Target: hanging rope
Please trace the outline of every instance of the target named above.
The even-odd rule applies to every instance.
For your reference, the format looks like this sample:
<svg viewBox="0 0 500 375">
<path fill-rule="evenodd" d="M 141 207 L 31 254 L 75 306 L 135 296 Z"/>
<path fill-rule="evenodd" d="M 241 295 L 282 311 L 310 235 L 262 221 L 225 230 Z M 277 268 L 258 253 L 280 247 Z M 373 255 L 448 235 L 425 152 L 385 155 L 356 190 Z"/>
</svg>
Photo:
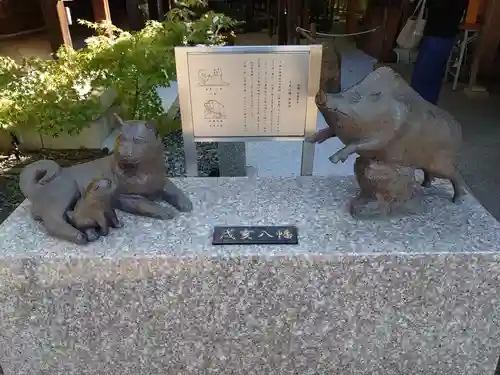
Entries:
<svg viewBox="0 0 500 375">
<path fill-rule="evenodd" d="M 330 37 L 344 37 L 355 36 L 374 32 L 381 26 L 379 25 L 375 27 L 376 28 L 355 33 L 343 34 L 330 34 L 317 32 L 316 34 L 317 36 Z M 312 34 L 311 31 L 302 28 L 297 26 L 295 31 L 299 32 L 301 31 L 310 35 Z"/>
</svg>

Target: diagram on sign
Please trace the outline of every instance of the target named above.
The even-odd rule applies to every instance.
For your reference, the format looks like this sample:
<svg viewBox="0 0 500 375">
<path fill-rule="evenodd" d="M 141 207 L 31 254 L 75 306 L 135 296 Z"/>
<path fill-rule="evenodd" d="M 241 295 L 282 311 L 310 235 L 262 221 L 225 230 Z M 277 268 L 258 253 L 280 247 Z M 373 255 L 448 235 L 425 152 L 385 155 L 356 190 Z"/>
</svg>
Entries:
<svg viewBox="0 0 500 375">
<path fill-rule="evenodd" d="M 230 84 L 228 82 L 224 81 L 222 69 L 218 68 L 214 68 L 213 70 L 208 70 L 202 69 L 198 70 L 198 82 L 199 86 L 226 86 Z"/>
<path fill-rule="evenodd" d="M 209 100 L 204 103 L 204 118 L 208 120 L 217 119 L 224 119 L 226 118 L 224 106 L 216 100 Z"/>
</svg>

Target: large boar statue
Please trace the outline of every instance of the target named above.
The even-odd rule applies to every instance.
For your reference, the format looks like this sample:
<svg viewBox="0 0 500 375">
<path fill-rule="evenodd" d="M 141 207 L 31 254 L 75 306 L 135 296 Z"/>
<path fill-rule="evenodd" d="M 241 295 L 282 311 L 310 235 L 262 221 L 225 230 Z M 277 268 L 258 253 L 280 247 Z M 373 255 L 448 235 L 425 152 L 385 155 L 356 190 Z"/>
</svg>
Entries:
<svg viewBox="0 0 500 375">
<path fill-rule="evenodd" d="M 358 84 L 341 93 L 328 93 L 321 89 L 316 96 L 316 104 L 323 115 L 329 127 L 320 131 L 307 140 L 318 144 L 336 135 L 346 146 L 329 158 L 334 163 L 343 162 L 352 154 L 357 153 L 359 158 L 354 169 L 359 183 L 362 179 L 360 198 L 370 197 L 380 202 L 383 214 L 391 210 L 392 205 L 414 198 L 418 190 L 415 186 L 416 182 L 409 181 L 410 176 L 414 180 L 413 173 L 408 174 L 408 168 L 424 170 L 423 186 L 429 187 L 434 177 L 447 179 L 452 183 L 454 190 L 453 201 L 457 203 L 464 194 L 460 178 L 455 166 L 456 153 L 461 143 L 461 128 L 458 122 L 447 112 L 427 102 L 409 86 L 401 76 L 388 67 L 381 67 L 368 75 Z M 405 180 L 392 195 L 392 204 L 382 197 L 388 193 L 383 194 L 377 190 L 383 176 L 388 179 L 399 178 Z M 408 186 L 405 192 L 400 186 Z M 372 169 L 371 163 L 378 163 Z"/>
</svg>

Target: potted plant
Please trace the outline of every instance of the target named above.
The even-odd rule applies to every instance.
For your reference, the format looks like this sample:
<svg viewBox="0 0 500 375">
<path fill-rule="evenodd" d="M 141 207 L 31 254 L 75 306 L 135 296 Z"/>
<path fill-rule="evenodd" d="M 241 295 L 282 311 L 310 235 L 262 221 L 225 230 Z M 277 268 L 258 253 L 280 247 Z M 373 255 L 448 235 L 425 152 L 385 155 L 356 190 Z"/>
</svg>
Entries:
<svg viewBox="0 0 500 375">
<path fill-rule="evenodd" d="M 105 117 L 113 118 L 106 113 L 110 107 L 126 120 L 161 120 L 164 111 L 156 88 L 168 87 L 176 75 L 174 48 L 181 45 L 224 45 L 232 34 L 230 30 L 237 22 L 224 15 L 212 12 L 200 13 L 204 4 L 202 0 L 192 0 L 186 4 L 180 4 L 169 12 L 164 22 L 148 21 L 143 29 L 135 32 L 124 31 L 111 24 L 104 23 L 98 24 L 85 21 L 79 21 L 95 30 L 97 35 L 88 39 L 85 48 L 78 50 L 61 47 L 55 60 L 29 59 L 18 65 L 12 59 L 0 57 L 0 123 L 2 127 L 10 127 L 17 133 L 25 133 L 26 129 L 34 131 L 42 137 L 59 137 L 66 134 L 73 136 L 80 134 L 92 124 L 98 122 L 97 127 L 102 129 L 103 125 L 97 121 Z M 106 129 L 106 137 L 111 129 Z"/>
</svg>

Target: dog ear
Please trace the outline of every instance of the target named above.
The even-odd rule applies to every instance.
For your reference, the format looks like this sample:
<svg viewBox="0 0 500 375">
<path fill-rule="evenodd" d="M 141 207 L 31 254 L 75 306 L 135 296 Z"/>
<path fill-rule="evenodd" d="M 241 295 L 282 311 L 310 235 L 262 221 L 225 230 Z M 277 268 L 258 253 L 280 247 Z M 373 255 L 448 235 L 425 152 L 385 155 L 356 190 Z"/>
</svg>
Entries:
<svg viewBox="0 0 500 375">
<path fill-rule="evenodd" d="M 146 122 L 146 127 L 152 131 L 155 135 L 156 139 L 157 138 L 159 137 L 159 133 L 157 124 L 156 120 L 150 120 Z"/>
</svg>

